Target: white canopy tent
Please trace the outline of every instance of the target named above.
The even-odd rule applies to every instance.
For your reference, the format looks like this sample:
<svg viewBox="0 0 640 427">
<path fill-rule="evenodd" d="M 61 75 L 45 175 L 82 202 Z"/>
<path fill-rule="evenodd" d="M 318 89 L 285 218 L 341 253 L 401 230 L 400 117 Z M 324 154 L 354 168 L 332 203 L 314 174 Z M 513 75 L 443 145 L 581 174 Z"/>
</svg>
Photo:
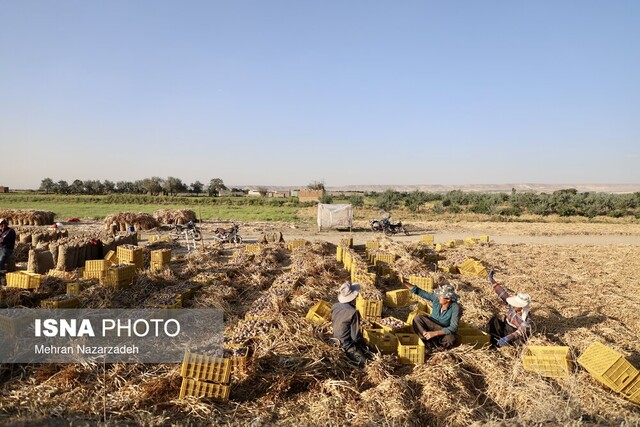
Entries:
<svg viewBox="0 0 640 427">
<path fill-rule="evenodd" d="M 317 222 L 319 231 L 326 228 L 348 227 L 350 231 L 352 227 L 353 213 L 353 208 L 351 204 L 318 204 L 318 211 Z"/>
</svg>

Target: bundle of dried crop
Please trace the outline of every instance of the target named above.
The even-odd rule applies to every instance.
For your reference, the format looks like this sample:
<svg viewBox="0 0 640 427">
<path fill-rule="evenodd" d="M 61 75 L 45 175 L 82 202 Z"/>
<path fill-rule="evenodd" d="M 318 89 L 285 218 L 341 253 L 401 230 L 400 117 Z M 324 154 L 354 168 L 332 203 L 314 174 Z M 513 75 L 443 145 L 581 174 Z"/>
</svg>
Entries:
<svg viewBox="0 0 640 427">
<path fill-rule="evenodd" d="M 191 221 L 195 222 L 197 218 L 195 212 L 189 209 L 180 209 L 174 210 L 162 209 L 154 212 L 153 217 L 161 224 L 185 224 Z"/>
</svg>

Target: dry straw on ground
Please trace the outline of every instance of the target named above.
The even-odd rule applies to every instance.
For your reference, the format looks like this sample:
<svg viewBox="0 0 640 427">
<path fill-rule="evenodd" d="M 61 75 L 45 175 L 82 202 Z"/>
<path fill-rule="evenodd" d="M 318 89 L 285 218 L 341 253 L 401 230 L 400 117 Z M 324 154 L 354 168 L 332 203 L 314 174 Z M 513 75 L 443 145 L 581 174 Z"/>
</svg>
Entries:
<svg viewBox="0 0 640 427">
<path fill-rule="evenodd" d="M 350 276 L 335 259 L 335 245 L 318 241 L 300 250 L 289 251 L 281 244 L 264 245 L 259 253 L 230 257 L 234 246 L 205 245 L 205 252 L 174 255 L 170 272 L 139 274 L 130 289 L 118 290 L 95 285 L 80 295 L 82 307 L 134 307 L 171 286 L 197 282 L 203 285 L 185 307 L 214 307 L 224 310 L 226 340 L 246 343 L 250 352 L 249 368 L 233 377 L 230 403 L 223 404 L 204 399 L 177 399 L 180 387 L 179 364 L 146 365 L 2 365 L 1 370 L 0 421 L 70 420 L 77 424 L 104 422 L 108 425 L 136 424 L 149 425 L 357 425 L 463 426 L 472 425 L 634 425 L 640 423 L 639 407 L 604 387 L 578 367 L 568 379 L 550 379 L 524 370 L 520 359 L 522 348 L 509 347 L 496 351 L 461 346 L 450 351 L 433 353 L 422 366 L 400 366 L 396 356 L 380 356 L 364 369 L 353 368 L 339 350 L 330 344 L 331 325 L 315 326 L 303 319 L 309 308 L 320 299 L 335 303 L 338 288 Z M 640 264 L 637 246 L 597 246 L 475 245 L 448 249 L 440 255 L 456 261 L 472 257 L 497 270 L 495 278 L 510 290 L 531 293 L 536 334 L 531 342 L 538 345 L 568 345 L 576 355 L 597 340 L 623 353 L 635 366 L 640 366 L 640 322 L 636 313 L 640 304 L 637 274 Z M 455 285 L 465 309 L 463 320 L 483 328 L 493 313 L 504 313 L 506 308 L 484 278 L 438 273 L 439 277 Z M 433 274 L 432 267 L 417 248 L 385 240 L 385 250 L 399 255 L 395 263 L 418 275 Z M 37 301 L 26 291 L 7 296 L 13 304 L 36 306 Z M 384 310 L 383 315 L 402 318 L 415 307 Z M 63 292 L 59 281 L 47 285 L 47 295 Z M 256 314 L 266 322 L 258 331 L 250 316 Z M 381 292 L 399 287 L 392 281 L 382 282 Z"/>
</svg>

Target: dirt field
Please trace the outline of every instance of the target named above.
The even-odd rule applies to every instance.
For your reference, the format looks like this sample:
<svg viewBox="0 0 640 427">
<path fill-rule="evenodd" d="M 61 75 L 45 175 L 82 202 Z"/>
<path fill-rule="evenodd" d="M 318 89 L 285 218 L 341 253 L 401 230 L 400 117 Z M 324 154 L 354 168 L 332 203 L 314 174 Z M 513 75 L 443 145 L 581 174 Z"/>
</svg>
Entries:
<svg viewBox="0 0 640 427">
<path fill-rule="evenodd" d="M 445 265 L 459 264 L 470 256 L 497 270 L 496 279 L 510 290 L 532 295 L 535 334 L 531 344 L 568 346 L 576 358 L 593 342 L 600 342 L 621 353 L 634 365 L 640 368 L 640 278 L 640 224 L 615 224 L 457 223 L 432 222 L 410 225 L 410 235 L 386 238 L 366 230 L 365 223 L 357 224 L 353 231 L 317 231 L 312 228 L 270 223 L 240 223 L 240 233 L 248 244 L 257 240 L 263 232 L 282 231 L 286 242 L 300 237 L 314 243 L 291 252 L 281 244 L 266 244 L 259 254 L 229 259 L 230 253 L 243 245 L 221 245 L 209 236 L 215 227 L 227 224 L 204 223 L 205 244 L 192 254 L 175 245 L 170 276 L 139 274 L 131 288 L 116 294 L 96 286 L 80 294 L 83 307 L 134 307 L 166 286 L 210 274 L 212 279 L 184 307 L 223 309 L 227 336 L 233 342 L 248 324 L 246 317 L 265 301 L 271 301 L 272 328 L 266 335 L 249 340 L 250 360 L 247 369 L 233 378 L 229 403 L 219 403 L 206 399 L 177 400 L 181 381 L 178 365 L 58 365 L 2 366 L 2 388 L 0 396 L 0 423 L 34 425 L 98 423 L 144 425 L 375 425 L 456 426 L 479 425 L 640 425 L 640 407 L 604 386 L 575 363 L 568 379 L 553 379 L 523 370 L 520 347 L 508 347 L 496 352 L 464 346 L 431 355 L 423 366 L 400 365 L 395 355 L 383 355 L 362 371 L 348 364 L 340 351 L 327 344 L 331 325 L 313 326 L 303 318 L 311 306 L 320 299 L 334 303 L 338 286 L 350 275 L 336 259 L 336 244 L 346 237 L 353 237 L 357 254 L 363 255 L 363 243 L 377 239 L 385 251 L 396 254 L 393 269 L 406 274 L 432 274 L 455 285 L 465 310 L 463 320 L 482 328 L 493 314 L 506 311 L 485 278 L 432 272 L 434 266 L 421 257 L 425 250 L 417 242 L 422 234 L 434 234 L 436 242 L 489 234 L 492 244 L 448 248 L 439 254 Z M 399 308 L 384 307 L 383 315 L 405 319 L 414 306 Z M 103 224 L 68 225 L 73 234 L 100 228 Z M 395 281 L 383 278 L 378 283 L 380 292 L 399 288 Z M 145 247 L 152 232 L 143 232 L 140 244 Z"/>
<path fill-rule="evenodd" d="M 398 234 L 391 237 L 392 241 L 410 242 L 419 240 L 422 234 L 434 234 L 436 242 L 444 242 L 454 239 L 463 239 L 470 236 L 489 235 L 493 242 L 504 244 L 585 244 L 596 245 L 619 244 L 640 245 L 640 224 L 613 224 L 563 223 L 503 223 L 461 222 L 453 223 L 440 221 L 407 224 L 408 236 Z M 338 244 L 340 239 L 352 236 L 355 244 L 362 244 L 381 235 L 370 231 L 366 222 L 356 221 L 352 230 L 328 230 L 318 231 L 316 227 L 308 226 L 294 226 L 284 223 L 241 223 L 240 233 L 247 242 L 255 242 L 264 232 L 282 231 L 285 240 L 300 239 L 314 240 L 316 239 Z M 228 223 L 204 223 L 203 231 L 211 231 L 217 227 L 227 227 Z"/>
</svg>

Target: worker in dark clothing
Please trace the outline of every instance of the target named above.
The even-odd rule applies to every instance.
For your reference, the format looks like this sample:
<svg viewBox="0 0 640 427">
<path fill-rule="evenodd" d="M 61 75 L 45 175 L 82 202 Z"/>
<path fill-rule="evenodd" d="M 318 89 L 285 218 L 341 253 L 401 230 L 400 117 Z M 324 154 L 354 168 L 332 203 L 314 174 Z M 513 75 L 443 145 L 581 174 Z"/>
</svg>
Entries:
<svg viewBox="0 0 640 427">
<path fill-rule="evenodd" d="M 14 230 L 8 226 L 8 221 L 4 218 L 0 218 L 0 270 L 4 270 L 7 262 L 11 256 L 14 250 L 15 245 L 16 235 L 15 230 Z"/>
<path fill-rule="evenodd" d="M 362 367 L 366 364 L 368 351 L 364 342 L 359 328 L 360 322 L 360 317 L 358 312 L 355 307 L 355 302 L 360 290 L 360 285 L 347 282 L 341 285 L 338 297 L 339 302 L 333 305 L 332 312 L 333 337 L 340 341 L 341 348 L 343 349 L 348 357 Z"/>
</svg>

